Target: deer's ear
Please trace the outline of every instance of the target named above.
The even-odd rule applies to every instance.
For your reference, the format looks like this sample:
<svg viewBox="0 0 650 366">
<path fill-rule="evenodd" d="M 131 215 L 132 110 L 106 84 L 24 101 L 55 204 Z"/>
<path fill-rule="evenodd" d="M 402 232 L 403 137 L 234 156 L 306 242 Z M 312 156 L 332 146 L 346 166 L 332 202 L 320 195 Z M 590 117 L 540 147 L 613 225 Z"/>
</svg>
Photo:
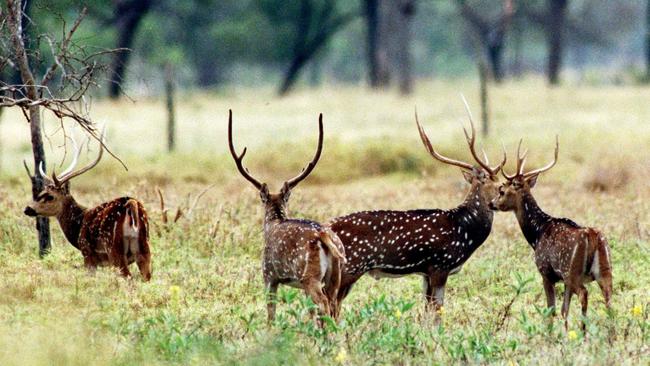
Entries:
<svg viewBox="0 0 650 366">
<path fill-rule="evenodd" d="M 286 201 L 289 197 L 291 192 L 291 188 L 289 186 L 287 182 L 285 182 L 281 190 L 281 194 L 284 200 Z"/>
<path fill-rule="evenodd" d="M 540 174 L 535 174 L 531 176 L 527 178 L 526 177 L 526 182 L 527 182 L 530 188 L 532 188 L 535 186 L 537 179 L 539 175 Z"/>
<path fill-rule="evenodd" d="M 269 200 L 270 196 L 267 184 L 265 183 L 261 185 L 260 192 L 260 196 L 263 202 L 267 202 Z"/>
<path fill-rule="evenodd" d="M 67 195 L 70 194 L 70 182 L 68 181 L 61 185 L 61 187 L 60 188 L 63 194 Z"/>
<path fill-rule="evenodd" d="M 464 170 L 462 170 L 463 175 L 465 180 L 469 183 L 471 184 L 474 177 L 474 176 L 473 172 Z"/>
</svg>

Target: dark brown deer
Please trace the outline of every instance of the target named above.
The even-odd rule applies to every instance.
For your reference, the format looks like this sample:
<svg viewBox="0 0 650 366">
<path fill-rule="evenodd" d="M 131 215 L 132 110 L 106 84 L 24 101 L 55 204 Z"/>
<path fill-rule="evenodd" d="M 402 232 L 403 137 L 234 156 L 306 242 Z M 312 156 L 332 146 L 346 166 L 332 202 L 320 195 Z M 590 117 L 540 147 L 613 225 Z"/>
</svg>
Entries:
<svg viewBox="0 0 650 366">
<path fill-rule="evenodd" d="M 541 210 L 531 192 L 537 181 L 539 174 L 549 170 L 557 163 L 559 144 L 556 137 L 554 160 L 544 167 L 524 173 L 526 154 L 520 155 L 521 141 L 517 150 L 517 171 L 512 175 L 503 174 L 507 181 L 499 188 L 499 195 L 491 204 L 492 208 L 504 211 L 514 211 L 524 236 L 533 249 L 537 267 L 542 277 L 548 308 L 555 308 L 555 284 L 560 281 L 564 282 L 564 298 L 561 315 L 565 318 L 565 327 L 568 327 L 568 315 L 571 299 L 574 293 L 579 296 L 582 306 L 582 313 L 585 317 L 588 305 L 588 292 L 583 284 L 596 280 L 603 293 L 607 308 L 609 308 L 612 291 L 612 270 L 609 246 L 603 234 L 598 229 L 581 227 L 570 219 L 552 217 Z M 582 325 L 584 331 L 585 325 L 584 321 Z"/>
<path fill-rule="evenodd" d="M 498 193 L 498 173 L 505 161 L 495 167 L 490 167 L 487 155 L 483 161 L 475 151 L 475 130 L 470 114 L 471 136 L 464 130 L 470 152 L 478 166 L 443 156 L 434 149 L 424 130 L 420 125 L 416 115 L 416 122 L 421 139 L 429 153 L 438 161 L 459 167 L 470 187 L 463 203 L 451 210 L 425 209 L 406 211 L 367 211 L 354 213 L 332 220 L 330 225 L 344 243 L 348 261 L 344 268 L 335 312 L 340 311 L 340 303 L 347 295 L 354 283 L 365 273 L 369 273 L 374 277 L 396 277 L 413 274 L 421 275 L 424 279 L 424 290 L 428 308 L 435 311 L 435 322 L 440 323 L 439 310 L 443 305 L 445 286 L 449 275 L 457 273 L 472 254 L 487 238 L 491 230 L 493 213 L 487 205 Z"/>
<path fill-rule="evenodd" d="M 291 191 L 299 183 L 309 175 L 315 167 L 321 155 L 323 140 L 322 113 L 319 117 L 319 137 L 317 150 L 313 159 L 298 176 L 284 182 L 281 191 L 276 194 L 271 194 L 266 183 L 262 183 L 252 177 L 242 162 L 246 148 L 238 155 L 235 150 L 232 139 L 232 110 L 229 114 L 228 136 L 229 148 L 238 169 L 242 176 L 250 182 L 259 192 L 265 208 L 264 225 L 265 246 L 263 256 L 263 277 L 267 295 L 268 322 L 273 320 L 275 315 L 277 287 L 280 283 L 303 289 L 318 307 L 322 315 L 334 316 L 331 303 L 336 301 L 340 280 L 341 267 L 345 262 L 344 249 L 340 240 L 329 227 L 310 220 L 287 218 L 287 206 Z"/>
<path fill-rule="evenodd" d="M 151 256 L 148 237 L 148 221 L 146 212 L 141 202 L 131 197 L 121 197 L 89 209 L 78 204 L 70 192 L 69 181 L 96 167 L 101 159 L 103 152 L 102 141 L 97 158 L 84 168 L 74 171 L 80 152 L 73 140 L 73 145 L 76 150 L 70 167 L 58 176 L 53 172 L 51 178 L 47 177 L 42 166 L 39 166 L 39 172 L 45 181 L 45 187 L 31 204 L 25 208 L 24 213 L 29 216 L 52 216 L 56 217 L 67 240 L 82 253 L 86 268 L 93 270 L 98 266 L 111 265 L 119 268 L 122 274 L 127 277 L 131 275 L 128 266 L 135 261 L 145 281 L 149 281 L 151 277 Z M 25 166 L 29 175 L 29 169 Z"/>
</svg>

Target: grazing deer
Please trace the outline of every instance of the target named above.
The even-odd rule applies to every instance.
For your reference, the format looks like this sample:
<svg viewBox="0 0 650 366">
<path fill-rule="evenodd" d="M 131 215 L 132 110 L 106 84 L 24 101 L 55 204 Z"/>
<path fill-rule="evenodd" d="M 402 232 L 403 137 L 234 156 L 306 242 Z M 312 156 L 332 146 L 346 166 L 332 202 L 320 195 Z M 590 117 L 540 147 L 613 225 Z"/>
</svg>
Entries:
<svg viewBox="0 0 650 366">
<path fill-rule="evenodd" d="M 507 181 L 499 189 L 499 195 L 491 204 L 492 208 L 504 211 L 514 211 L 524 236 L 534 251 L 536 265 L 542 277 L 548 307 L 555 309 L 555 283 L 563 280 L 565 287 L 562 315 L 565 319 L 565 328 L 568 327 L 568 314 L 571 298 L 575 293 L 579 296 L 582 306 L 582 315 L 586 316 L 588 301 L 588 292 L 583 284 L 596 280 L 603 293 L 607 308 L 609 308 L 612 291 L 612 273 L 610 252 L 607 240 L 599 230 L 592 228 L 584 228 L 569 219 L 552 217 L 540 209 L 531 192 L 540 174 L 550 169 L 556 164 L 559 150 L 559 143 L 556 136 L 554 160 L 544 167 L 524 173 L 526 154 L 520 155 L 521 140 L 517 150 L 517 171 L 512 176 L 502 172 Z M 584 321 L 582 325 L 584 331 L 585 325 Z"/>
<path fill-rule="evenodd" d="M 484 161 L 475 152 L 475 129 L 470 114 L 471 136 L 464 130 L 470 153 L 479 166 L 446 157 L 436 151 L 418 121 L 416 112 L 416 122 L 421 139 L 429 153 L 438 161 L 461 168 L 464 178 L 471 185 L 463 203 L 451 210 L 427 209 L 404 211 L 363 211 L 336 218 L 329 224 L 343 242 L 347 255 L 348 262 L 344 268 L 335 311 L 339 311 L 341 302 L 347 295 L 354 283 L 365 273 L 369 273 L 374 277 L 397 277 L 413 274 L 423 275 L 427 308 L 435 310 L 435 322 L 440 323 L 440 309 L 443 305 L 445 287 L 448 276 L 457 273 L 472 254 L 487 238 L 491 230 L 493 213 L 487 205 L 498 194 L 498 173 L 505 161 L 495 167 L 490 167 L 486 154 Z"/>
<path fill-rule="evenodd" d="M 344 249 L 339 239 L 329 227 L 309 220 L 287 218 L 287 206 L 291 190 L 311 173 L 320 158 L 323 141 L 322 113 L 319 117 L 319 137 L 317 150 L 313 159 L 298 176 L 284 182 L 281 191 L 277 194 L 271 194 L 266 183 L 262 183 L 252 177 L 242 163 L 246 148 L 238 155 L 235 150 L 232 139 L 232 110 L 229 114 L 228 136 L 229 148 L 238 170 L 260 193 L 261 200 L 265 207 L 264 228 L 265 247 L 263 257 L 263 277 L 267 294 L 267 309 L 269 322 L 275 318 L 276 294 L 279 283 L 303 289 L 319 308 L 322 315 L 333 316 L 331 303 L 335 302 L 340 283 L 341 266 L 345 262 Z"/>
<path fill-rule="evenodd" d="M 127 277 L 131 275 L 128 266 L 135 261 L 145 281 L 149 281 L 151 277 L 151 257 L 148 238 L 148 221 L 146 212 L 141 202 L 131 197 L 121 197 L 89 209 L 78 204 L 70 192 L 69 181 L 94 168 L 99 162 L 103 153 L 103 140 L 100 144 L 100 148 L 97 158 L 84 168 L 74 171 L 80 151 L 73 139 L 75 152 L 71 166 L 59 175 L 53 173 L 51 178 L 46 176 L 42 163 L 39 167 L 39 173 L 45 181 L 45 187 L 31 204 L 25 208 L 24 213 L 29 216 L 52 216 L 56 217 L 67 240 L 82 253 L 86 268 L 94 269 L 99 265 L 111 265 L 119 268 L 122 274 Z M 25 164 L 28 175 L 32 175 Z"/>
</svg>

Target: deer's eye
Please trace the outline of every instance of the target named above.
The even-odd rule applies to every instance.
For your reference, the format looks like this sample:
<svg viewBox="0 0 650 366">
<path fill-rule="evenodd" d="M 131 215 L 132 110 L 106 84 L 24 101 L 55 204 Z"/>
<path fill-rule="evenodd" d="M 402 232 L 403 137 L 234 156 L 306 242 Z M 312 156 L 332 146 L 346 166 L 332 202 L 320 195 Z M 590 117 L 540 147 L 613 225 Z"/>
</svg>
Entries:
<svg viewBox="0 0 650 366">
<path fill-rule="evenodd" d="M 43 196 L 42 199 L 45 202 L 49 202 L 53 200 L 55 198 L 51 195 L 47 194 Z"/>
</svg>

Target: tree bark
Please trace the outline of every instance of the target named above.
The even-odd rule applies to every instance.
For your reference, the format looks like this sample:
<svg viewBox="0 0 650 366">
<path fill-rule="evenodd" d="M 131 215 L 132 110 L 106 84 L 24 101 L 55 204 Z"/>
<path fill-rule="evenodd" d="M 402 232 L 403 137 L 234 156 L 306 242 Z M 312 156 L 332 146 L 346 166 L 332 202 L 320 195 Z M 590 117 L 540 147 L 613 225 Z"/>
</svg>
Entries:
<svg viewBox="0 0 650 366">
<path fill-rule="evenodd" d="M 20 71 L 22 82 L 25 85 L 27 97 L 33 100 L 38 98 L 35 80 L 29 64 L 29 61 L 25 47 L 22 29 L 22 9 L 20 0 L 7 0 L 8 19 L 8 24 L 12 38 L 12 43 L 17 65 Z M 38 167 L 42 164 L 44 168 L 46 167 L 45 156 L 43 145 L 40 112 L 39 106 L 33 106 L 29 108 L 29 118 L 32 148 L 34 159 L 34 170 L 35 174 L 32 178 L 32 193 L 34 200 L 43 188 L 43 179 L 37 172 L 39 171 Z M 36 228 L 38 233 L 39 249 L 39 255 L 43 258 L 50 250 L 50 239 L 49 220 L 43 216 L 36 219 Z"/>
<path fill-rule="evenodd" d="M 400 93 L 404 95 L 412 93 L 413 87 L 412 64 L 411 51 L 411 46 L 412 36 L 411 32 L 412 20 L 415 14 L 415 0 L 400 0 L 398 3 L 398 10 L 397 14 L 399 21 L 398 33 L 396 35 L 396 46 L 395 61 L 398 72 Z"/>
<path fill-rule="evenodd" d="M 646 47 L 646 81 L 650 83 L 650 0 L 648 0 L 646 6 L 646 33 L 645 37 Z"/>
<path fill-rule="evenodd" d="M 486 137 L 489 133 L 489 112 L 488 89 L 488 68 L 482 58 L 478 61 L 478 66 L 480 89 L 481 118 L 482 124 L 482 135 Z"/>
<path fill-rule="evenodd" d="M 115 12 L 115 20 L 117 31 L 117 48 L 124 48 L 129 49 L 132 47 L 134 39 L 141 21 L 150 9 L 152 4 L 152 0 L 129 0 L 118 2 Z M 124 80 L 126 69 L 131 53 L 129 51 L 115 52 L 111 65 L 111 81 L 109 89 L 109 97 L 114 99 L 119 97 L 121 90 L 121 84 Z"/>
<path fill-rule="evenodd" d="M 546 33 L 547 31 L 548 55 L 547 76 L 549 84 L 556 85 L 559 83 L 559 75 L 562 63 L 564 36 L 564 29 L 568 0 L 548 0 L 548 15 Z"/>
<path fill-rule="evenodd" d="M 379 38 L 378 27 L 378 19 L 379 15 L 378 4 L 378 0 L 364 0 L 364 13 L 366 22 L 367 38 L 367 51 L 368 73 L 368 79 L 371 87 L 376 88 L 380 87 L 379 78 L 378 42 Z"/>
<path fill-rule="evenodd" d="M 171 63 L 166 63 L 165 68 L 165 92 L 166 96 L 167 122 L 167 148 L 168 152 L 173 152 L 175 149 L 175 119 L 174 96 L 174 92 L 173 69 Z"/>
</svg>

